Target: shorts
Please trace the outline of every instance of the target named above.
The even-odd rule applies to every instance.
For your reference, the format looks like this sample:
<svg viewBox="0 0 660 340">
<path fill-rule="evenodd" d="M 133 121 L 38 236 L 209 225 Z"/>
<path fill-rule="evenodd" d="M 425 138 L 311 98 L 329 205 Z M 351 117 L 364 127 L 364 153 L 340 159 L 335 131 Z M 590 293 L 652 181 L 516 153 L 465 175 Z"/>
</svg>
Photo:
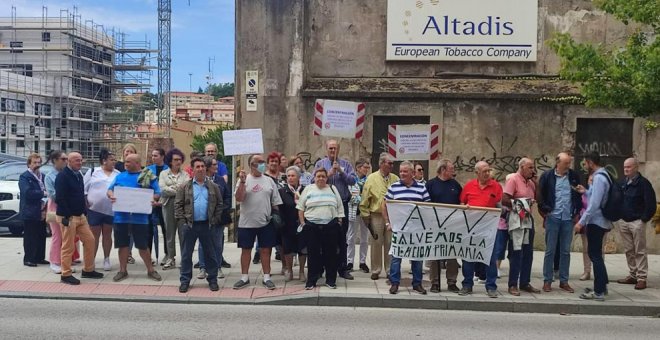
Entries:
<svg viewBox="0 0 660 340">
<path fill-rule="evenodd" d="M 269 223 L 269 224 L 263 227 L 257 228 L 237 228 L 238 232 L 238 247 L 244 249 L 252 249 L 254 245 L 255 239 L 258 239 L 259 244 L 259 248 L 271 248 L 277 245 L 277 233 L 273 224 Z"/>
<path fill-rule="evenodd" d="M 114 216 L 110 215 L 106 215 L 102 213 L 97 212 L 90 210 L 88 210 L 87 218 L 89 223 L 90 227 L 94 227 L 94 226 L 98 227 L 104 225 L 113 225 L 113 222 Z"/>
<path fill-rule="evenodd" d="M 123 248 L 129 246 L 130 238 L 131 234 L 133 237 L 135 249 L 146 250 L 150 244 L 149 231 L 150 226 L 146 224 L 129 224 L 119 223 L 114 225 L 114 242 L 115 248 Z"/>
</svg>

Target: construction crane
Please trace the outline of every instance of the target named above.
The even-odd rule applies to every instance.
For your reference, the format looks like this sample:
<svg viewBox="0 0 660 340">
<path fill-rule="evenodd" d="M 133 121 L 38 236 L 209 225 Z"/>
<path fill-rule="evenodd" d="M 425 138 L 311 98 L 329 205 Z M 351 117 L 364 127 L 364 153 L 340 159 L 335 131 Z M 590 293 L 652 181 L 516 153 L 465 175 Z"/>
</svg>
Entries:
<svg viewBox="0 0 660 340">
<path fill-rule="evenodd" d="M 170 127 L 171 121 L 170 102 L 169 98 L 171 90 L 171 13 L 172 11 L 171 0 L 159 0 L 158 3 L 158 111 L 158 124 L 165 130 L 165 134 L 169 139 L 170 135 Z"/>
</svg>

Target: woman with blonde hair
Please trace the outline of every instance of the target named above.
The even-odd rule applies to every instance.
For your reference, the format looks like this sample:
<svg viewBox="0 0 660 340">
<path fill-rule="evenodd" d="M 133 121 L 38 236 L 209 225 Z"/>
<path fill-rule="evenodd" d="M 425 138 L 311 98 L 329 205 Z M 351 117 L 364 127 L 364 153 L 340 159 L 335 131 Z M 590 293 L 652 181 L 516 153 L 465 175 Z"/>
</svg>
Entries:
<svg viewBox="0 0 660 340">
<path fill-rule="evenodd" d="M 122 149 L 122 157 L 121 161 L 117 161 L 115 164 L 115 169 L 116 169 L 121 172 L 125 171 L 124 162 L 124 161 L 128 155 L 133 154 L 137 154 L 137 149 L 135 145 L 131 143 L 126 143 Z"/>
</svg>

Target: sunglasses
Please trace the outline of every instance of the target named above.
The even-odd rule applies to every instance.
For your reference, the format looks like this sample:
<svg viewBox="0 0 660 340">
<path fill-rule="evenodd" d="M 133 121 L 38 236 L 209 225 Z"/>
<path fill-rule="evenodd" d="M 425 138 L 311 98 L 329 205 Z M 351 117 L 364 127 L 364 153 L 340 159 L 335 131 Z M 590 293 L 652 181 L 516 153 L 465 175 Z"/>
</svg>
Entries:
<svg viewBox="0 0 660 340">
<path fill-rule="evenodd" d="M 421 168 L 420 168 L 415 170 L 418 172 L 422 172 L 425 170 Z"/>
</svg>

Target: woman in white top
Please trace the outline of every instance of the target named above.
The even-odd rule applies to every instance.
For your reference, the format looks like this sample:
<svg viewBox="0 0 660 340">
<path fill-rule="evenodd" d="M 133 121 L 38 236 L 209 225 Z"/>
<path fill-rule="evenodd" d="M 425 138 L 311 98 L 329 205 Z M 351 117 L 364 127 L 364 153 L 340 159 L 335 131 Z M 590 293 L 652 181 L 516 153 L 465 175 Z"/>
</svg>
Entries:
<svg viewBox="0 0 660 340">
<path fill-rule="evenodd" d="M 305 242 L 308 252 L 308 274 L 305 289 L 310 290 L 316 286 L 316 281 L 320 278 L 321 272 L 325 267 L 326 279 L 326 286 L 332 289 L 336 289 L 337 270 L 339 263 L 339 252 L 341 232 L 341 222 L 344 217 L 343 203 L 335 187 L 327 184 L 328 173 L 323 167 L 315 171 L 315 183 L 308 186 L 304 189 L 298 201 L 297 206 L 300 224 L 304 225 L 303 230 Z"/>
<path fill-rule="evenodd" d="M 113 218 L 112 203 L 107 196 L 108 187 L 120 172 L 114 168 L 116 162 L 115 155 L 105 148 L 100 150 L 99 159 L 101 166 L 93 168 L 86 172 L 84 179 L 84 186 L 88 207 L 88 222 L 95 238 L 95 249 L 94 254 L 97 254 L 101 234 L 103 238 L 102 244 L 104 255 L 104 260 L 103 267 L 105 271 L 110 271 L 112 267 L 109 258 L 112 247 Z"/>
<path fill-rule="evenodd" d="M 161 172 L 159 176 L 159 186 L 161 190 L 160 202 L 162 207 L 166 233 L 164 234 L 168 257 L 163 265 L 163 270 L 174 269 L 176 266 L 175 260 L 176 252 L 176 244 L 177 224 L 174 215 L 174 203 L 176 194 L 179 188 L 183 187 L 190 178 L 187 173 L 183 170 L 182 165 L 185 160 L 184 154 L 178 149 L 175 148 L 166 153 L 165 162 L 169 168 Z M 182 241 L 182 231 L 178 229 L 179 240 Z"/>
</svg>

